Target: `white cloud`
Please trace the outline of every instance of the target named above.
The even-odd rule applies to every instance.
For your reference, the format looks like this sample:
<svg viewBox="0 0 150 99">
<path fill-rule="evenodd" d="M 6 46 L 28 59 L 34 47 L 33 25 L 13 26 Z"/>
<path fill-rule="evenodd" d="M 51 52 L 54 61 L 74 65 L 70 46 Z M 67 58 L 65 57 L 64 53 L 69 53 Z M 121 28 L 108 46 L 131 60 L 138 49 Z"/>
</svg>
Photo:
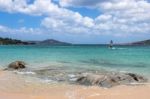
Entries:
<svg viewBox="0 0 150 99">
<path fill-rule="evenodd" d="M 87 7 L 91 7 L 98 6 L 96 5 L 102 2 L 104 2 L 104 0 L 60 0 L 59 4 L 64 7 L 74 6 L 75 7 L 84 7 L 82 6 Z"/>
<path fill-rule="evenodd" d="M 100 10 L 103 13 L 98 16 L 98 17 L 94 19 L 94 24 L 92 28 L 98 31 L 102 32 L 107 34 L 118 35 L 122 36 L 129 35 L 148 34 L 150 31 L 149 26 L 150 28 L 150 4 L 148 1 L 144 0 L 61 0 L 60 3 L 61 6 L 66 7 L 70 6 L 77 7 L 84 7 L 96 9 Z"/>
<path fill-rule="evenodd" d="M 107 14 L 103 14 L 99 16 L 96 18 L 96 21 L 101 21 L 99 22 L 111 20 L 112 16 L 113 15 Z"/>
<path fill-rule="evenodd" d="M 50 29 L 55 31 L 51 31 L 54 32 L 58 31 L 62 32 L 62 29 L 65 29 L 66 33 L 74 32 L 72 33 L 79 32 L 85 32 L 86 28 L 83 27 L 92 27 L 93 25 L 93 19 L 92 19 L 88 17 L 84 17 L 77 12 L 74 12 L 70 10 L 63 8 L 61 8 L 57 5 L 51 2 L 51 0 L 36 0 L 32 3 L 34 4 L 29 4 L 28 5 L 27 0 L 20 1 L 22 0 L 13 0 L 15 1 L 10 0 L 6 1 L 7 0 L 0 0 L 0 10 L 2 11 L 6 11 L 12 13 L 23 13 L 31 15 L 40 15 L 45 16 L 45 17 L 42 22 L 41 25 L 45 27 L 50 30 Z M 80 28 L 83 28 L 84 31 L 80 30 Z"/>
<path fill-rule="evenodd" d="M 108 35 L 122 36 L 140 34 L 148 34 L 150 31 L 150 4 L 148 1 L 144 0 L 91 0 L 60 0 L 60 6 L 56 4 L 55 4 L 50 0 L 36 0 L 31 4 L 28 3 L 28 0 L 0 0 L 0 10 L 2 11 L 6 11 L 10 13 L 22 13 L 32 15 L 37 15 L 44 16 L 44 18 L 41 23 L 41 29 L 45 28 L 44 29 L 51 32 L 52 33 L 68 33 L 73 34 L 71 33 L 80 34 L 94 34 L 99 35 L 103 34 Z M 101 11 L 101 14 L 95 18 L 91 18 L 87 16 L 83 17 L 80 13 L 72 11 L 67 8 L 64 7 L 68 6 L 79 7 L 84 7 L 97 9 Z M 29 33 L 27 32 L 36 33 L 42 33 L 39 29 L 28 28 L 30 29 L 25 28 L 17 29 L 15 30 L 0 26 L 0 30 L 5 32 L 9 31 L 18 32 Z M 34 32 L 36 31 L 40 31 L 41 32 Z"/>
<path fill-rule="evenodd" d="M 0 32 L 7 32 L 7 30 L 9 30 L 7 27 L 0 25 Z"/>
<path fill-rule="evenodd" d="M 0 26 L 0 33 L 2 34 L 3 33 L 16 34 L 35 34 L 36 32 L 36 35 L 43 34 L 44 31 L 38 28 L 29 28 L 23 27 L 16 29 L 17 28 L 13 29 L 15 28 L 11 28 L 1 25 Z"/>
<path fill-rule="evenodd" d="M 124 1 L 110 2 L 106 2 L 101 4 L 100 8 L 104 13 L 105 16 L 105 12 L 106 13 L 114 17 L 110 20 L 105 21 L 106 25 L 108 22 L 113 24 L 116 28 L 113 29 L 119 32 L 119 31 L 123 33 L 133 34 L 144 33 L 149 33 L 150 31 L 150 29 L 148 28 L 150 25 L 150 11 L 149 13 L 150 7 L 150 3 L 148 1 L 142 0 L 122 0 Z M 103 15 L 102 15 L 101 15 L 98 17 L 103 16 Z"/>
</svg>

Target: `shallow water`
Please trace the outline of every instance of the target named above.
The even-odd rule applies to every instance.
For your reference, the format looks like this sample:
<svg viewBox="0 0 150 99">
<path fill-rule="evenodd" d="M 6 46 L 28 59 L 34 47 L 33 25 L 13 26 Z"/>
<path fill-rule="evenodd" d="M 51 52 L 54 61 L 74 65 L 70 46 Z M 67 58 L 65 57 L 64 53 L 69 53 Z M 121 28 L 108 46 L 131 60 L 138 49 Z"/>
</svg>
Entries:
<svg viewBox="0 0 150 99">
<path fill-rule="evenodd" d="M 0 57 L 1 63 L 0 61 L 1 68 L 3 68 L 7 66 L 10 62 L 18 60 L 22 60 L 26 62 L 27 63 L 29 68 L 38 69 L 42 68 L 55 67 L 67 67 L 68 69 L 77 71 L 81 69 L 87 70 L 114 71 L 131 72 L 141 74 L 146 76 L 150 76 L 150 46 L 116 46 L 115 49 L 110 49 L 109 50 L 107 46 L 93 45 L 87 45 L 81 46 L 83 45 L 65 46 L 21 46 L 23 45 L 17 46 L 15 45 L 3 46 L 4 45 L 0 46 Z"/>
</svg>

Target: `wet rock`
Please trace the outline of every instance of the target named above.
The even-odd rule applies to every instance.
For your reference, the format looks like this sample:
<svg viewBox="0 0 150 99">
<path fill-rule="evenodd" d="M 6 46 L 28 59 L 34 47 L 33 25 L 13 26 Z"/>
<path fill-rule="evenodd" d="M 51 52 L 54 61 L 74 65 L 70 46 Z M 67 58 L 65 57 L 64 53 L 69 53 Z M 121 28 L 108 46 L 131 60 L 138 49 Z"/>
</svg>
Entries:
<svg viewBox="0 0 150 99">
<path fill-rule="evenodd" d="M 100 75 L 90 74 L 84 74 L 80 76 L 76 81 L 78 83 L 84 85 L 96 85 L 100 82 L 98 81 L 102 81 L 104 79 L 104 75 Z"/>
<path fill-rule="evenodd" d="M 144 82 L 148 82 L 148 79 L 140 75 L 135 74 L 131 73 L 127 73 L 126 75 L 130 76 L 132 78 L 133 82 L 144 83 Z"/>
<path fill-rule="evenodd" d="M 22 69 L 26 68 L 25 64 L 26 66 L 26 63 L 22 61 L 16 61 L 14 62 L 13 62 L 9 64 L 7 69 L 5 70 L 10 69 L 16 69 L 14 70 Z"/>
<path fill-rule="evenodd" d="M 79 77 L 76 81 L 78 84 L 87 85 L 97 85 L 102 87 L 106 87 L 108 88 L 119 85 L 124 85 L 134 83 L 142 83 L 147 82 L 147 79 L 142 76 L 135 74 L 131 73 L 127 73 L 119 74 L 121 73 L 118 73 L 114 74 L 101 75 L 93 74 L 84 74 Z"/>
</svg>

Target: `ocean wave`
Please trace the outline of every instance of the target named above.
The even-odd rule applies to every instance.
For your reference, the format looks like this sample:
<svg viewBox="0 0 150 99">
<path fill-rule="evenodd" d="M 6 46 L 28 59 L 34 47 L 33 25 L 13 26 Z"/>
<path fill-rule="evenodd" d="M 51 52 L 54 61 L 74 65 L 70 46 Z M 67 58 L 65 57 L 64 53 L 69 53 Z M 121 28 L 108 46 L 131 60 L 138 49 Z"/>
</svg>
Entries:
<svg viewBox="0 0 150 99">
<path fill-rule="evenodd" d="M 35 75 L 36 73 L 35 72 L 27 71 L 14 71 L 15 73 L 23 75 Z"/>
<path fill-rule="evenodd" d="M 129 49 L 127 48 L 122 48 L 114 47 L 110 49 L 115 50 L 120 50 Z"/>
</svg>

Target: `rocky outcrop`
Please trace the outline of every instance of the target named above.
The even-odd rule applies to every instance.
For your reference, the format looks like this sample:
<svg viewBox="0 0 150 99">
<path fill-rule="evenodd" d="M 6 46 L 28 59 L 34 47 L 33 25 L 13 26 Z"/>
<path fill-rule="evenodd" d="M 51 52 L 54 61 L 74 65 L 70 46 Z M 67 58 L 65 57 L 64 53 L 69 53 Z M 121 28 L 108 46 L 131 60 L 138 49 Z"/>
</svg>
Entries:
<svg viewBox="0 0 150 99">
<path fill-rule="evenodd" d="M 140 75 L 132 73 L 124 73 L 100 72 L 96 71 L 84 70 L 81 69 L 77 71 L 71 71 L 67 68 L 57 67 L 49 67 L 45 69 L 36 70 L 32 71 L 37 75 L 35 76 L 41 79 L 49 79 L 55 82 L 65 82 L 71 84 L 77 84 L 91 86 L 95 85 L 97 86 L 104 87 L 108 88 L 120 85 L 129 85 L 133 83 L 142 84 L 148 82 L 148 79 Z M 7 69 L 4 70 L 17 70 L 26 68 L 26 65 L 25 62 L 21 61 L 16 61 L 9 64 Z M 26 70 L 28 69 L 24 69 Z"/>
<path fill-rule="evenodd" d="M 77 79 L 76 81 L 78 84 L 87 85 L 97 85 L 103 87 L 107 87 L 107 88 L 119 85 L 125 85 L 133 83 L 142 83 L 147 82 L 147 79 L 142 76 L 135 74 L 131 73 L 127 73 L 119 74 L 121 73 L 118 73 L 114 74 L 101 75 L 93 74 L 84 74 Z"/>
<path fill-rule="evenodd" d="M 123 73 L 117 72 L 119 73 L 113 72 L 103 72 L 97 71 L 97 72 L 89 70 L 84 69 L 84 70 L 81 69 L 77 71 L 71 71 L 67 69 L 69 68 L 62 67 L 64 68 L 56 67 L 52 67 L 48 69 L 38 70 L 36 70 L 35 73 L 36 73 L 38 77 L 42 78 L 49 77 L 46 79 L 50 79 L 53 80 L 57 82 L 65 82 L 71 84 L 76 84 L 90 86 L 97 86 L 104 87 L 108 88 L 120 85 L 130 85 L 134 83 L 138 84 L 142 84 L 148 82 L 148 80 L 144 77 L 140 75 L 132 73 Z"/>
<path fill-rule="evenodd" d="M 22 61 L 17 61 L 13 62 L 9 64 L 7 69 L 5 70 L 12 69 L 16 69 L 14 70 L 22 69 L 26 68 L 26 63 Z"/>
</svg>

